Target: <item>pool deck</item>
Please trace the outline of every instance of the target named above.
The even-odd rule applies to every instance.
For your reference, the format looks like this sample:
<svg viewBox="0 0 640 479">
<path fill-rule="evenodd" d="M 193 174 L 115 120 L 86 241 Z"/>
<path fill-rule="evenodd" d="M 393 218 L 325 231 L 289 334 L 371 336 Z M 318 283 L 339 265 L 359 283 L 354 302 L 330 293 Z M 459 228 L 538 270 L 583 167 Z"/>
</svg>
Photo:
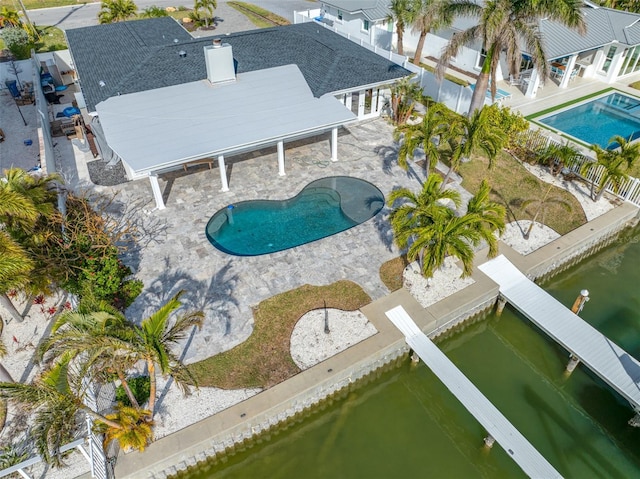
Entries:
<svg viewBox="0 0 640 479">
<path fill-rule="evenodd" d="M 276 149 L 268 149 L 228 160 L 230 172 L 229 192 L 221 194 L 218 169 L 204 166 L 161 176 L 160 183 L 165 195 L 167 209 L 151 211 L 154 205 L 149 181 L 141 180 L 102 190 L 119 192 L 115 201 L 140 208 L 135 220 L 142 225 L 144 249 L 127 254 L 126 262 L 131 265 L 145 285 L 143 293 L 126 313 L 135 321 L 156 309 L 179 290 L 186 290 L 183 299 L 187 307 L 205 310 L 205 327 L 195 335 L 186 354 L 187 362 L 203 359 L 228 349 L 245 340 L 252 331 L 252 308 L 265 299 L 306 284 L 323 285 L 342 279 L 349 279 L 359 284 L 375 301 L 389 293 L 379 278 L 378 270 L 382 263 L 399 255 L 396 247 L 392 245 L 392 234 L 385 220 L 385 209 L 373 219 L 339 234 L 291 249 L 263 256 L 237 257 L 220 252 L 208 242 L 204 231 L 208 220 L 218 210 L 239 201 L 258 199 L 280 200 L 292 197 L 311 181 L 328 176 L 345 175 L 364 179 L 376 185 L 386 196 L 396 187 L 420 188 L 420 181 L 397 166 L 391 126 L 381 119 L 355 124 L 341 131 L 338 142 L 339 162 L 330 162 L 328 136 L 285 145 L 286 177 L 278 176 Z"/>
</svg>

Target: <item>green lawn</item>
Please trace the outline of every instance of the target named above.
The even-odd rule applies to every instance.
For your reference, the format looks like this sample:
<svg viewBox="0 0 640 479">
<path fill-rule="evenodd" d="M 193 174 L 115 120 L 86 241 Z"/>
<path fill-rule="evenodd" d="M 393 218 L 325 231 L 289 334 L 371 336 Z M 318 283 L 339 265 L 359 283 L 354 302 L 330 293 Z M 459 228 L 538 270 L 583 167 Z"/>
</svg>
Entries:
<svg viewBox="0 0 640 479">
<path fill-rule="evenodd" d="M 462 186 L 472 193 L 476 192 L 482 180 L 486 178 L 492 188 L 491 198 L 502 204 L 507 208 L 508 222 L 519 220 L 531 220 L 538 206 L 536 199 L 542 198 L 547 190 L 549 185 L 528 172 L 518 161 L 505 152 L 501 152 L 495 161 L 492 169 L 488 169 L 488 160 L 481 157 L 475 157 L 472 161 L 462 164 L 459 172 L 463 179 Z M 548 198 L 547 207 L 543 218 L 538 219 L 561 235 L 565 234 L 586 223 L 586 217 L 580 204 L 572 194 L 560 188 L 552 186 Z M 569 205 L 571 211 L 566 211 L 562 203 Z"/>
<path fill-rule="evenodd" d="M 48 52 L 58 50 L 63 50 L 68 48 L 63 31 L 56 27 L 50 26 L 38 26 L 37 28 L 40 33 L 40 40 L 35 45 L 35 49 L 37 53 Z M 3 50 L 5 47 L 4 43 L 0 37 L 0 50 Z"/>
<path fill-rule="evenodd" d="M 290 355 L 290 336 L 297 322 L 306 312 L 326 307 L 349 311 L 356 310 L 369 303 L 371 299 L 360 286 L 350 281 L 343 280 L 326 286 L 316 286 L 306 285 L 262 301 L 254 311 L 254 327 L 251 336 L 241 344 L 230 350 L 191 365 L 189 368 L 198 381 L 199 385 L 229 389 L 260 387 L 264 388 L 272 386 L 300 372 Z"/>
<path fill-rule="evenodd" d="M 43 8 L 57 7 L 61 6 L 74 5 L 79 5 L 89 3 L 100 3 L 98 2 L 83 1 L 71 0 L 23 0 L 23 4 L 27 10 Z M 4 6 L 8 7 L 12 9 L 16 9 L 19 5 L 13 0 L 0 0 L 0 6 Z"/>
</svg>

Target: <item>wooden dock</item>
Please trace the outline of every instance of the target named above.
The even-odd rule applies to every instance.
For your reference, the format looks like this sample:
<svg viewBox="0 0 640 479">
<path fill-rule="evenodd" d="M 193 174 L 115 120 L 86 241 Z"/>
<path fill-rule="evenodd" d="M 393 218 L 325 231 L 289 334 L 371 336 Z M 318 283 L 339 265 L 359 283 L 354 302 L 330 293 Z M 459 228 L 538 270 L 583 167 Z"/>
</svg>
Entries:
<svg viewBox="0 0 640 479">
<path fill-rule="evenodd" d="M 479 269 L 499 285 L 499 290 L 504 299 L 568 351 L 629 402 L 636 413 L 640 412 L 640 363 L 633 357 L 530 280 L 506 258 L 502 255 L 481 265 Z"/>
<path fill-rule="evenodd" d="M 527 440 L 445 355 L 418 327 L 402 306 L 398 306 L 384 313 L 390 320 L 404 335 L 408 344 L 456 397 L 529 477 L 536 478 L 558 478 L 562 476 Z"/>
</svg>

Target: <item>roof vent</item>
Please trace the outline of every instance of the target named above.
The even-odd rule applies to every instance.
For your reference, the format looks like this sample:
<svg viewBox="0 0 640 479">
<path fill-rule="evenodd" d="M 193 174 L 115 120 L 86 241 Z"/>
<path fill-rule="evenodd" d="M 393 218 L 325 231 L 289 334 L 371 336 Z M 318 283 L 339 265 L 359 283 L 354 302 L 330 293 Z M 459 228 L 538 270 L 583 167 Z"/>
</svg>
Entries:
<svg viewBox="0 0 640 479">
<path fill-rule="evenodd" d="M 187 54 L 184 50 L 180 50 L 178 53 L 178 55 L 182 58 L 186 57 L 187 55 Z"/>
<path fill-rule="evenodd" d="M 104 87 L 106 85 L 104 81 L 100 80 L 98 83 L 100 87 Z"/>
<path fill-rule="evenodd" d="M 176 38 L 174 38 L 173 42 L 177 44 L 178 42 L 179 44 L 179 40 Z"/>
</svg>

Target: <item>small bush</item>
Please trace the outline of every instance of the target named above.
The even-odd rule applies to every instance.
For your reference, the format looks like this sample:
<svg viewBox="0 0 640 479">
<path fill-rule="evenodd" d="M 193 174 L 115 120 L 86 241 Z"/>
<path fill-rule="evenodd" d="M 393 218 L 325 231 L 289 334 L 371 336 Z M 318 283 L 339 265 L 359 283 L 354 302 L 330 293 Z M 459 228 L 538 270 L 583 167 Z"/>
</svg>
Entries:
<svg viewBox="0 0 640 479">
<path fill-rule="evenodd" d="M 144 9 L 143 12 L 139 16 L 142 18 L 152 18 L 165 17 L 170 15 L 164 8 L 156 6 L 155 4 Z"/>
<path fill-rule="evenodd" d="M 526 119 L 518 112 L 513 112 L 510 108 L 501 106 L 497 104 L 494 104 L 484 108 L 488 110 L 488 121 L 493 127 L 506 133 L 507 139 L 505 148 L 510 149 L 514 147 L 518 142 L 522 134 L 526 131 L 528 131 L 529 125 Z"/>
<path fill-rule="evenodd" d="M 150 380 L 149 376 L 140 376 L 128 379 L 128 383 L 131 390 L 139 405 L 146 403 L 149 399 L 150 395 Z M 133 406 L 130 401 L 122 385 L 121 385 L 116 388 L 116 401 L 126 406 Z"/>
<path fill-rule="evenodd" d="M 29 59 L 31 50 L 35 45 L 32 43 L 28 34 L 24 29 L 15 27 L 10 28 L 4 28 L 0 34 L 6 46 L 15 57 L 18 60 Z"/>
</svg>

